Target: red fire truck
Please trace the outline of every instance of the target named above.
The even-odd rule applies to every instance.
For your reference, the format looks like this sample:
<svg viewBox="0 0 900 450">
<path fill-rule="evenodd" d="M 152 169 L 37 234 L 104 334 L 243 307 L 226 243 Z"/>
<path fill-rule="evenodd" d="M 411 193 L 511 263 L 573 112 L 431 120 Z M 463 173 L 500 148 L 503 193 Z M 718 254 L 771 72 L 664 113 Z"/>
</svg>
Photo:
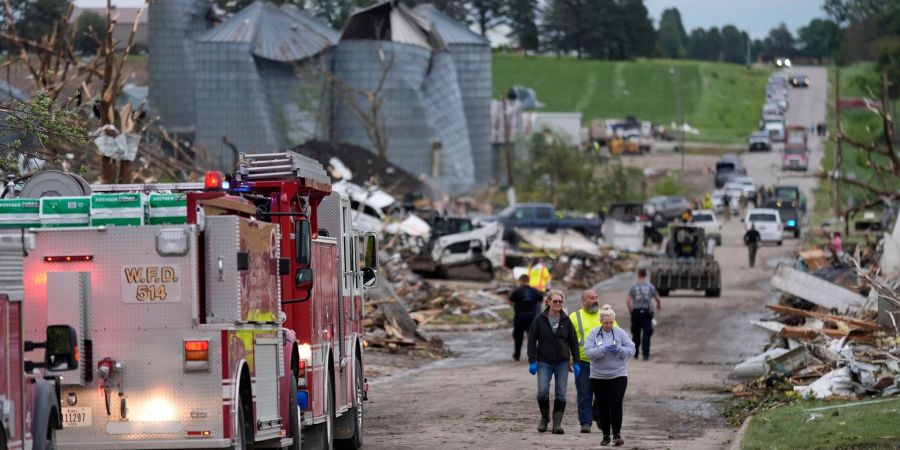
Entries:
<svg viewBox="0 0 900 450">
<path fill-rule="evenodd" d="M 321 164 L 294 152 L 243 156 L 233 178 L 210 172 L 202 184 L 134 185 L 94 185 L 93 193 L 183 193 L 184 218 L 178 223 L 31 228 L 36 248 L 25 257 L 24 272 L 27 315 L 26 332 L 30 337 L 50 323 L 67 325 L 78 331 L 81 369 L 63 372 L 61 448 L 120 449 L 157 448 L 300 448 L 301 438 L 306 448 L 361 447 L 363 442 L 363 402 L 366 396 L 362 342 L 363 288 L 376 285 L 377 242 L 375 234 L 359 235 L 352 227 L 348 197 L 331 191 L 330 180 Z"/>
<path fill-rule="evenodd" d="M 52 372 L 77 368 L 75 330 L 66 326 L 52 326 L 47 328 L 44 342 L 23 341 L 22 292 L 22 258 L 33 246 L 33 236 L 22 233 L 0 235 L 0 449 L 26 449 L 41 450 L 55 448 L 57 431 L 61 426 L 60 406 L 58 401 L 59 379 L 54 376 L 41 377 L 36 370 L 42 368 Z M 45 348 L 46 359 L 42 364 L 29 361 L 25 354 L 37 348 Z"/>
</svg>

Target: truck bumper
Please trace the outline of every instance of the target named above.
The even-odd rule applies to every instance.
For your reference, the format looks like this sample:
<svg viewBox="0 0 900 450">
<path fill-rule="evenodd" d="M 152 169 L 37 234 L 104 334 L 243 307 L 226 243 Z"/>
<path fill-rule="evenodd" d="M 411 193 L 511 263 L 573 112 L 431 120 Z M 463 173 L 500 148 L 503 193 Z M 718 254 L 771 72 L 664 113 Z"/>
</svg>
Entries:
<svg viewBox="0 0 900 450">
<path fill-rule="evenodd" d="M 181 439 L 179 440 L 149 440 L 93 442 L 81 443 L 67 443 L 63 441 L 57 443 L 57 448 L 63 450 L 67 449 L 102 450 L 112 450 L 119 449 L 123 450 L 142 449 L 180 449 L 203 448 L 228 448 L 232 446 L 231 440 L 225 439 Z"/>
</svg>

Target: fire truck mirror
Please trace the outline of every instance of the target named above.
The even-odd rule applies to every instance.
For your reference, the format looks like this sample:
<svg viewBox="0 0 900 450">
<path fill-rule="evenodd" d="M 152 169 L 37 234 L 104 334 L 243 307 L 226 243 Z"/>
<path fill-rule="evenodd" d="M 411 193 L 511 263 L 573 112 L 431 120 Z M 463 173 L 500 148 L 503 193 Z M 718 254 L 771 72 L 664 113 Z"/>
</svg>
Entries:
<svg viewBox="0 0 900 450">
<path fill-rule="evenodd" d="M 373 233 L 365 233 L 365 240 L 364 268 L 375 270 L 378 266 L 378 249 L 377 236 Z"/>
<path fill-rule="evenodd" d="M 362 268 L 363 280 L 363 286 L 366 288 L 377 287 L 377 274 L 375 270 L 371 268 Z"/>
<path fill-rule="evenodd" d="M 301 266 L 306 267 L 310 266 L 311 256 L 311 233 L 310 222 L 307 220 L 302 220 L 295 222 L 295 234 L 296 256 L 296 263 Z"/>
<path fill-rule="evenodd" d="M 45 353 L 45 367 L 50 371 L 64 371 L 73 370 L 78 368 L 78 344 L 76 331 L 71 326 L 63 325 L 48 326 L 46 331 L 47 339 Z"/>
<path fill-rule="evenodd" d="M 302 269 L 297 269 L 296 274 L 295 283 L 297 289 L 302 290 L 310 291 L 312 289 L 314 277 L 313 276 L 313 270 L 309 268 L 300 268 Z"/>
</svg>

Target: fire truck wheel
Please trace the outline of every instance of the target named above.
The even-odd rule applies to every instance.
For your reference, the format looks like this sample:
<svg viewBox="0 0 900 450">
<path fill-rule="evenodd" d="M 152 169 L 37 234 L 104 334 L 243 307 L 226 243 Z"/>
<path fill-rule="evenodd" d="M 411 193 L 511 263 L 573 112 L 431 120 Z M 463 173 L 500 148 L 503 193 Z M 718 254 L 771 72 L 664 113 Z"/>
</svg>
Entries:
<svg viewBox="0 0 900 450">
<path fill-rule="evenodd" d="M 325 388 L 324 397 L 327 399 L 324 405 L 326 421 L 315 425 L 309 428 L 309 432 L 303 432 L 308 439 L 306 447 L 317 450 L 332 450 L 334 441 L 334 384 L 333 377 L 329 371 L 328 380 L 325 384 Z M 329 362 L 329 367 L 334 367 Z"/>
<path fill-rule="evenodd" d="M 289 383 L 290 388 L 289 389 L 290 396 L 289 401 L 289 409 L 290 431 L 292 438 L 292 443 L 291 450 L 301 450 L 301 432 L 300 419 L 297 402 L 296 387 L 297 381 L 292 371 L 289 375 L 290 378 Z"/>
<path fill-rule="evenodd" d="M 7 436 L 5 428 L 1 423 L 0 425 L 0 450 L 7 450 Z"/>
<path fill-rule="evenodd" d="M 247 440 L 246 423 L 244 413 L 243 403 L 239 395 L 238 401 L 236 405 L 238 415 L 237 429 L 236 431 L 238 434 L 236 449 L 247 449 Z"/>
<path fill-rule="evenodd" d="M 352 425 L 353 435 L 347 439 L 337 440 L 336 447 L 340 449 L 347 449 L 356 450 L 363 447 L 364 434 L 363 385 L 363 380 L 362 365 L 358 356 L 355 360 L 355 392 L 354 407 L 344 414 L 346 418 L 352 420 Z"/>
</svg>

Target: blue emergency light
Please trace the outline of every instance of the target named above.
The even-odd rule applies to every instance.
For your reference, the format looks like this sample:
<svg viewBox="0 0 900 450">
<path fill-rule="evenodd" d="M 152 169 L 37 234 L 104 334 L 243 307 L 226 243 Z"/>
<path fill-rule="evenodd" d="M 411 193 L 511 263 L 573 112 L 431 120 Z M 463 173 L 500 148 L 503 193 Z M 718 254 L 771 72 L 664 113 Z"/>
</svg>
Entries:
<svg viewBox="0 0 900 450">
<path fill-rule="evenodd" d="M 309 407 L 309 395 L 307 391 L 297 391 L 296 394 L 296 401 L 298 406 L 300 407 L 301 411 L 306 411 Z"/>
<path fill-rule="evenodd" d="M 787 225 L 792 227 L 797 225 L 795 220 L 788 220 L 787 223 Z"/>
</svg>

